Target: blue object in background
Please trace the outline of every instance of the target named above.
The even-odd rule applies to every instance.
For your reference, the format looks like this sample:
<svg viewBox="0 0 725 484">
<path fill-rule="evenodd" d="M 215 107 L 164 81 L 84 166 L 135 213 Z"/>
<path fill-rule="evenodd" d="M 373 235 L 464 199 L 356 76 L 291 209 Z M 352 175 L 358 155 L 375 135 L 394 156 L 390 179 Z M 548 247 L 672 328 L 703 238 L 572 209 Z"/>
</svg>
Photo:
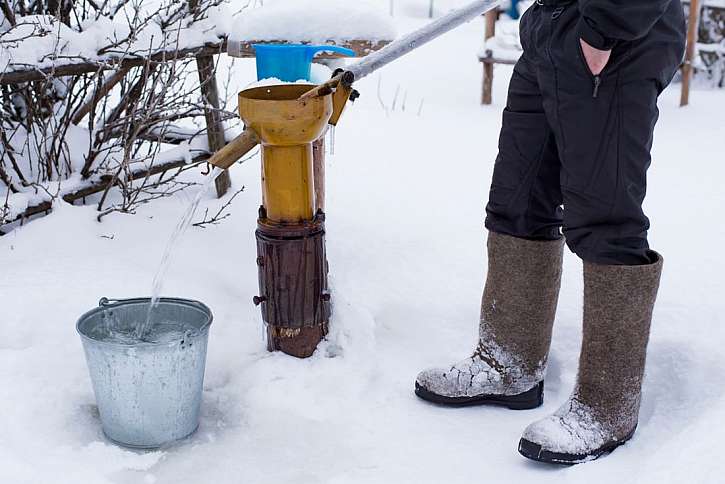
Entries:
<svg viewBox="0 0 725 484">
<path fill-rule="evenodd" d="M 518 9 L 517 5 L 519 2 L 519 0 L 510 0 L 511 4 L 509 9 L 506 13 L 513 19 L 518 19 L 520 15 Z"/>
<path fill-rule="evenodd" d="M 294 82 L 300 80 L 310 80 L 311 64 L 316 53 L 323 51 L 333 51 L 349 56 L 356 56 L 353 50 L 336 46 L 289 44 L 254 44 L 256 56 L 257 76 L 258 80 L 274 78 L 287 82 Z"/>
</svg>

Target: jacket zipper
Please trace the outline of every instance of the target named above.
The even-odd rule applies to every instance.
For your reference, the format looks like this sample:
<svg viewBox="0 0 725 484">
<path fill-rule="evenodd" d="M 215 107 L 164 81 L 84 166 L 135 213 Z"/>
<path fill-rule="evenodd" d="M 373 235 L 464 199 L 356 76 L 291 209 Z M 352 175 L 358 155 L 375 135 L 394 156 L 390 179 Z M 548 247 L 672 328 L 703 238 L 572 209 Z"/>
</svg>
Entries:
<svg viewBox="0 0 725 484">
<path fill-rule="evenodd" d="M 593 87 L 592 98 L 597 98 L 600 86 L 602 82 L 601 73 L 597 75 L 594 75 L 588 65 L 582 48 L 579 39 L 577 39 L 577 44 L 579 49 L 580 59 L 581 62 L 592 79 Z"/>
<path fill-rule="evenodd" d="M 598 93 L 601 82 L 601 76 L 597 75 L 593 77 L 594 88 L 593 89 L 593 93 L 592 98 L 597 98 L 598 97 Z"/>
</svg>

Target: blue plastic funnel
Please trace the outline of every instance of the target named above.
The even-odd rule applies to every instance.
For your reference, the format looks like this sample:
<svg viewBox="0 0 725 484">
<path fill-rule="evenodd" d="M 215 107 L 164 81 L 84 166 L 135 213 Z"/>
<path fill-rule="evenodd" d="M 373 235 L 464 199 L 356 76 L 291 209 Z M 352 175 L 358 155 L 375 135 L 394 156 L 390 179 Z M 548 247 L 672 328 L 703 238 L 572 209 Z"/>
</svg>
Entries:
<svg viewBox="0 0 725 484">
<path fill-rule="evenodd" d="M 280 45 L 276 44 L 254 44 L 256 55 L 257 76 L 258 80 L 270 78 L 276 78 L 286 82 L 294 82 L 300 80 L 310 80 L 311 64 L 315 54 L 321 51 L 331 51 L 354 57 L 356 53 L 350 49 L 336 46 L 289 44 Z"/>
</svg>

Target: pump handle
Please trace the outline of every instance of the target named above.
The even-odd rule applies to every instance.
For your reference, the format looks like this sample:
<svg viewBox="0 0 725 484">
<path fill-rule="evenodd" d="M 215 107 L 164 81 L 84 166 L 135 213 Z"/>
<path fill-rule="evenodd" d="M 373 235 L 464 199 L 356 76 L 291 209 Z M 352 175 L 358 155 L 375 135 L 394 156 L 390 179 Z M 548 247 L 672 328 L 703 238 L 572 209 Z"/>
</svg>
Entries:
<svg viewBox="0 0 725 484">
<path fill-rule="evenodd" d="M 460 8 L 452 11 L 446 15 L 411 33 L 392 42 L 381 49 L 366 56 L 356 63 L 348 66 L 344 75 L 339 75 L 305 93 L 298 100 L 303 102 L 311 98 L 330 94 L 339 83 L 349 83 L 356 82 L 421 46 L 468 21 L 495 8 L 500 4 L 502 0 L 476 0 Z"/>
<path fill-rule="evenodd" d="M 252 129 L 245 129 L 243 133 L 215 153 L 208 161 L 210 164 L 223 169 L 228 169 L 239 159 L 259 144 L 260 142 L 258 135 Z"/>
</svg>

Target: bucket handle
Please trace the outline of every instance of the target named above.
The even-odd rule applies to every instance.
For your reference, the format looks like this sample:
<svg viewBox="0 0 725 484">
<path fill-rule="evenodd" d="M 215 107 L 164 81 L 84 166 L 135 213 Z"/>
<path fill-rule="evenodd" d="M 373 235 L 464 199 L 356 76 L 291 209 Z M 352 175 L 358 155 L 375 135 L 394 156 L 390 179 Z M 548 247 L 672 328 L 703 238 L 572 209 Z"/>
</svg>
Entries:
<svg viewBox="0 0 725 484">
<path fill-rule="evenodd" d="M 129 298 L 121 299 L 102 297 L 99 301 L 98 306 L 102 308 L 104 307 L 113 306 L 120 304 L 133 303 L 148 303 L 151 298 Z M 158 301 L 183 301 L 183 303 L 193 305 L 203 309 L 208 310 L 206 305 L 199 301 L 188 299 L 179 299 L 175 298 L 161 297 Z"/>
<path fill-rule="evenodd" d="M 115 305 L 122 303 L 137 302 L 143 302 L 148 300 L 148 298 L 131 298 L 121 299 L 102 297 L 98 302 L 99 307 L 103 307 Z"/>
</svg>

